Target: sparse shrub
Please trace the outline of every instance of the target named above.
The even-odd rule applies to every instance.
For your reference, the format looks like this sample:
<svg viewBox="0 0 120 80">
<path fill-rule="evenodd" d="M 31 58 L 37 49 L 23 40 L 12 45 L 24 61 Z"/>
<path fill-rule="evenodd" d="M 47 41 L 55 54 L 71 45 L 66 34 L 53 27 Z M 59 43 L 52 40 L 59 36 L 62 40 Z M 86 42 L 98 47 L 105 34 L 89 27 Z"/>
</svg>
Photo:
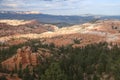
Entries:
<svg viewBox="0 0 120 80">
<path fill-rule="evenodd" d="M 74 39 L 74 43 L 76 44 L 80 44 L 80 40 L 76 39 Z"/>
</svg>

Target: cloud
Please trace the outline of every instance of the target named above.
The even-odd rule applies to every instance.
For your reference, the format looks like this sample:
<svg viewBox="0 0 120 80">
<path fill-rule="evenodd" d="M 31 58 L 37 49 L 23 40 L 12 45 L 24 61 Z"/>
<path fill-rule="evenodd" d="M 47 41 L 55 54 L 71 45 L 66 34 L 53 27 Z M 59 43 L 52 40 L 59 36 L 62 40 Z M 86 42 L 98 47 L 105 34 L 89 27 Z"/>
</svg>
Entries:
<svg viewBox="0 0 120 80">
<path fill-rule="evenodd" d="M 0 10 L 8 10 L 17 11 L 15 10 L 20 11 L 18 10 L 23 11 L 38 11 L 49 14 L 72 14 L 70 15 L 78 14 L 76 15 L 81 14 L 85 14 L 89 13 L 94 14 L 116 14 L 120 13 L 120 1 L 114 0 L 115 1 L 111 0 L 0 0 Z"/>
<path fill-rule="evenodd" d="M 20 5 L 19 4 L 21 4 L 21 2 L 19 3 L 19 1 L 11 0 L 1 0 L 0 5 L 0 7 L 4 8 L 5 7 L 10 8 L 8 9 L 12 8 L 10 9 L 16 8 Z"/>
<path fill-rule="evenodd" d="M 15 8 L 19 5 L 12 3 L 11 4 L 7 4 L 4 6 Z"/>
<path fill-rule="evenodd" d="M 80 1 L 78 2 L 84 1 L 82 0 L 81 1 L 79 0 L 1 0 L 0 3 L 0 7 L 4 7 L 2 8 L 7 7 L 11 8 L 11 9 L 16 7 L 21 8 L 26 8 L 31 7 L 35 8 L 39 7 L 44 8 L 54 8 L 52 9 L 56 8 L 67 7 L 71 7 L 69 5 L 73 6 L 71 5 L 77 1 L 77 2 Z"/>
</svg>

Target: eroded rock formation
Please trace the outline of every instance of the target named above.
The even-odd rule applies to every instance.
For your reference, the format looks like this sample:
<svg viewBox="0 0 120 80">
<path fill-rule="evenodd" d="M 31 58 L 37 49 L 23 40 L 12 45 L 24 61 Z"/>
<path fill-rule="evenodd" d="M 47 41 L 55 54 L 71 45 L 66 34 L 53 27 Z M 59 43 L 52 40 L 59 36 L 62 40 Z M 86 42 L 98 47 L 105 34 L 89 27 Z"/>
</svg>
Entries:
<svg viewBox="0 0 120 80">
<path fill-rule="evenodd" d="M 10 58 L 2 62 L 2 65 L 3 67 L 9 69 L 7 70 L 12 70 L 16 68 L 19 69 L 20 64 L 22 64 L 22 68 L 24 68 L 28 65 L 33 65 L 33 66 L 37 65 L 37 55 L 39 54 L 35 53 L 32 53 L 31 48 L 27 46 L 28 47 L 24 47 L 20 49 L 20 48 L 17 50 L 17 54 Z"/>
</svg>

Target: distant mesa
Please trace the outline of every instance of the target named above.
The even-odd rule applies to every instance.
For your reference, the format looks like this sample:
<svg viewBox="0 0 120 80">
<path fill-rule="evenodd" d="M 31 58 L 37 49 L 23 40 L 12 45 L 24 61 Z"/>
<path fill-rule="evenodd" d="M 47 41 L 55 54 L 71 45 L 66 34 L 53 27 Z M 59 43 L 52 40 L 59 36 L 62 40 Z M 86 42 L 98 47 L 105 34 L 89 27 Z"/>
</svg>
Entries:
<svg viewBox="0 0 120 80">
<path fill-rule="evenodd" d="M 0 23 L 6 23 L 8 25 L 17 26 L 26 24 L 31 23 L 34 21 L 32 20 L 27 21 L 23 20 L 15 20 L 3 19 L 4 20 L 0 20 Z"/>
<path fill-rule="evenodd" d="M 4 13 L 16 14 L 42 14 L 38 11 L 0 11 L 0 13 L 6 14 Z"/>
<path fill-rule="evenodd" d="M 116 19 L 120 20 L 120 16 L 119 15 L 117 16 L 99 15 L 88 14 L 74 15 L 63 15 L 65 16 L 61 15 L 55 15 L 45 14 L 38 11 L 0 11 L 0 19 L 11 19 L 26 20 L 30 20 L 35 19 L 41 22 L 41 23 L 45 23 L 54 24 L 60 27 L 67 26 L 69 26 L 77 24 L 81 24 L 92 21 L 93 22 L 95 22 L 97 20 L 114 19 Z"/>
<path fill-rule="evenodd" d="M 17 12 L 15 13 L 22 14 L 42 14 L 38 11 L 28 11 L 24 12 Z"/>
</svg>

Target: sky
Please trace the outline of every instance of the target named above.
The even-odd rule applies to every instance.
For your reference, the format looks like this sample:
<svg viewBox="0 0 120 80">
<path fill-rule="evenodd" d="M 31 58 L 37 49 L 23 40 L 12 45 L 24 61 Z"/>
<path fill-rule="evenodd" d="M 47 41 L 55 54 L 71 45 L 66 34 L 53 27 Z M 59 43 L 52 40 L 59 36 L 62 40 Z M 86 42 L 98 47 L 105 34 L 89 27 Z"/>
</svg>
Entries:
<svg viewBox="0 0 120 80">
<path fill-rule="evenodd" d="M 86 14 L 103 15 L 120 15 L 120 0 L 0 0 L 0 11 L 28 11 L 38 11 L 45 14 L 60 15 L 77 15 Z"/>
</svg>

